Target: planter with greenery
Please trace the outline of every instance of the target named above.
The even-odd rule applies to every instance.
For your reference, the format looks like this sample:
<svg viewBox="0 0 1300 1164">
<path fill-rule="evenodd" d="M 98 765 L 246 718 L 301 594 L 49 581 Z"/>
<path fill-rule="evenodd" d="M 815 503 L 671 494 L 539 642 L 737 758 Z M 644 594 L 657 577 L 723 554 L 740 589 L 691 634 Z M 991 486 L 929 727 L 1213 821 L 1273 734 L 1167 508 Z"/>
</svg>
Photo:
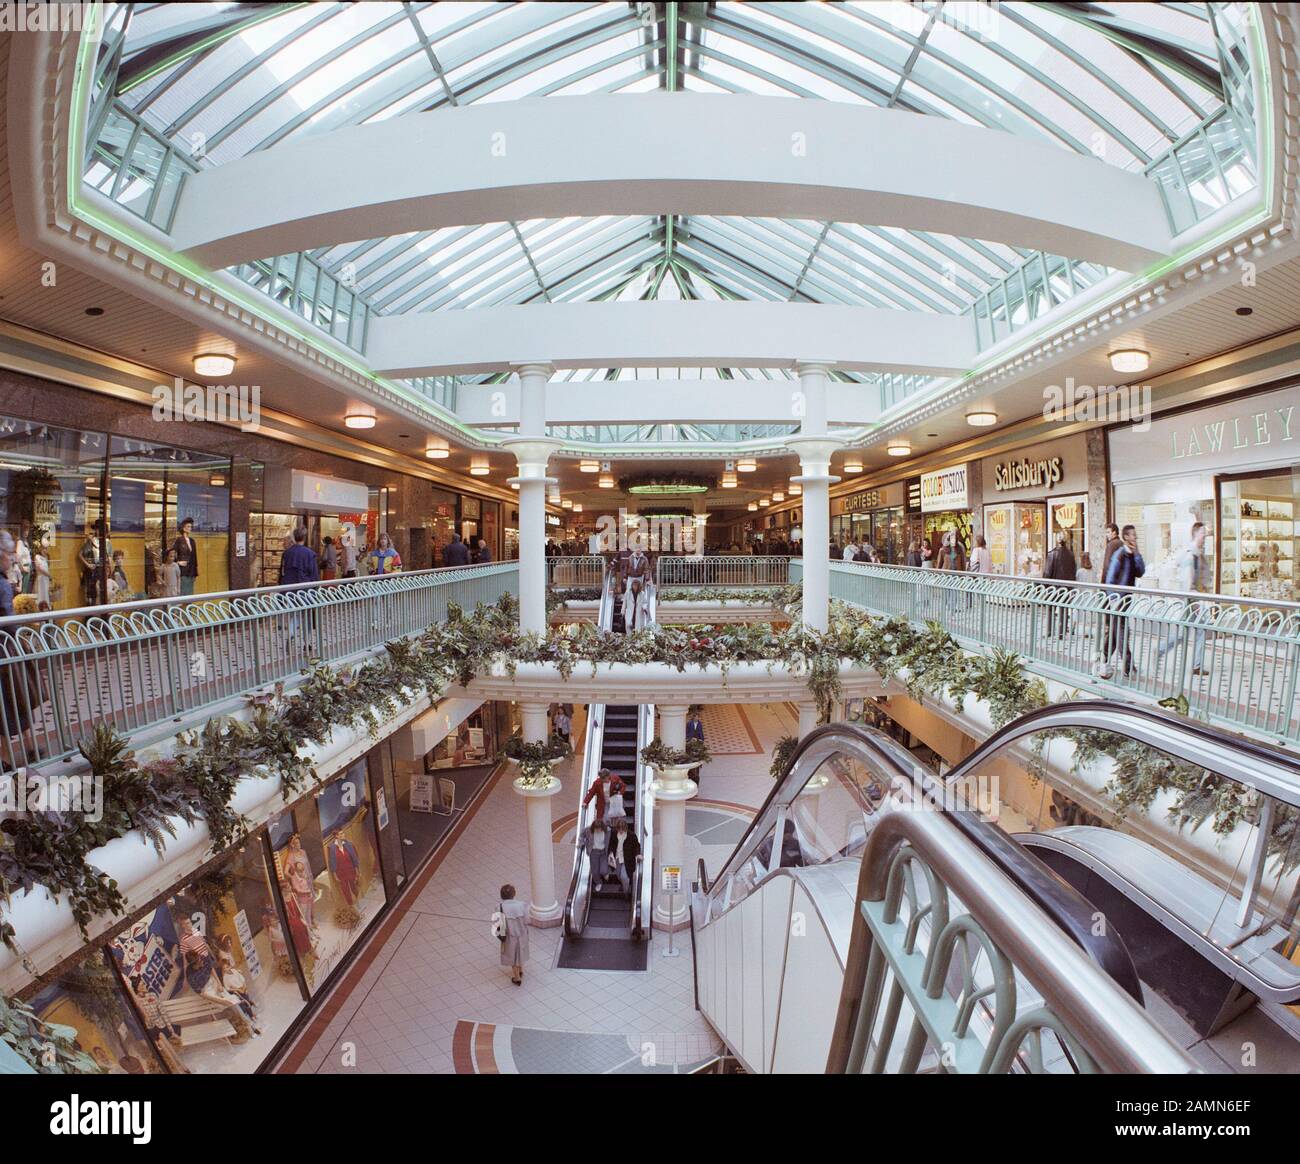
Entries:
<svg viewBox="0 0 1300 1164">
<path fill-rule="evenodd" d="M 506 742 L 501 753 L 501 757 L 519 766 L 520 775 L 515 781 L 516 788 L 531 790 L 548 788 L 554 779 L 552 771 L 555 763 L 573 754 L 568 741 L 553 733 L 546 741 L 525 743 L 519 733 L 515 733 Z"/>
<path fill-rule="evenodd" d="M 692 768 L 709 762 L 713 757 L 702 740 L 695 739 L 687 740 L 684 748 L 676 749 L 668 747 L 659 736 L 655 736 L 651 743 L 643 747 L 640 752 L 642 763 L 660 770 L 672 768 Z"/>
</svg>

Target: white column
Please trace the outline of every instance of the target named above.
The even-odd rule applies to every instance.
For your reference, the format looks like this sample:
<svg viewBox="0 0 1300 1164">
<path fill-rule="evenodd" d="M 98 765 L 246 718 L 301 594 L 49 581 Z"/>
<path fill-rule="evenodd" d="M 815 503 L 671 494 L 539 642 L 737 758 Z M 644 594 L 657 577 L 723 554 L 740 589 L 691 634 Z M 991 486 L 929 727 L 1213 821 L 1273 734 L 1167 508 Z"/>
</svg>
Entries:
<svg viewBox="0 0 1300 1164">
<path fill-rule="evenodd" d="M 842 443 L 842 439 L 828 435 L 826 398 L 829 369 L 825 362 L 809 361 L 797 364 L 804 409 L 800 433 L 786 442 L 800 457 L 801 475 L 795 480 L 803 486 L 803 585 L 802 622 L 807 629 L 825 631 L 828 625 L 829 603 L 829 486 L 840 479 L 830 474 L 830 457 Z"/>
<path fill-rule="evenodd" d="M 547 486 L 558 482 L 547 476 L 547 465 L 550 455 L 561 443 L 545 436 L 545 401 L 550 365 L 538 363 L 515 365 L 520 379 L 520 436 L 503 441 L 502 446 L 516 455 L 518 474 L 509 481 L 519 486 L 520 630 L 546 634 L 547 628 L 545 602 L 547 585 L 545 547 L 546 536 L 545 511 Z"/>
<path fill-rule="evenodd" d="M 684 749 L 686 740 L 685 727 L 688 710 L 687 706 L 661 706 L 657 709 L 660 716 L 660 735 L 666 747 L 679 750 Z"/>
<path fill-rule="evenodd" d="M 556 779 L 546 789 L 523 789 L 516 786 L 516 790 L 525 800 L 530 876 L 531 881 L 529 918 L 530 924 L 541 927 L 559 926 L 562 917 L 562 907 L 557 898 L 554 864 L 554 845 L 552 837 L 552 811 L 551 798 L 561 790 L 560 780 Z M 547 704 L 523 703 L 521 707 L 522 719 L 522 735 L 525 742 L 542 742 L 548 738 Z"/>
<path fill-rule="evenodd" d="M 807 701 L 798 703 L 799 720 L 798 727 L 798 735 L 801 739 L 818 726 L 818 712 L 815 702 Z"/>
<path fill-rule="evenodd" d="M 651 786 L 655 797 L 656 845 L 656 877 L 654 923 L 656 928 L 676 928 L 687 920 L 689 909 L 687 893 L 677 895 L 671 917 L 669 913 L 669 898 L 661 892 L 660 868 L 673 865 L 681 867 L 683 888 L 691 880 L 685 867 L 685 803 L 697 794 L 698 786 L 691 780 L 672 784 L 657 779 Z M 660 716 L 660 735 L 666 747 L 679 750 L 685 747 L 685 726 L 688 708 L 684 706 L 661 706 L 657 709 Z"/>
<path fill-rule="evenodd" d="M 703 497 L 697 496 L 693 505 L 693 526 L 692 535 L 694 539 L 693 548 L 694 556 L 699 557 L 704 556 L 706 541 L 708 514 L 706 502 Z"/>
</svg>

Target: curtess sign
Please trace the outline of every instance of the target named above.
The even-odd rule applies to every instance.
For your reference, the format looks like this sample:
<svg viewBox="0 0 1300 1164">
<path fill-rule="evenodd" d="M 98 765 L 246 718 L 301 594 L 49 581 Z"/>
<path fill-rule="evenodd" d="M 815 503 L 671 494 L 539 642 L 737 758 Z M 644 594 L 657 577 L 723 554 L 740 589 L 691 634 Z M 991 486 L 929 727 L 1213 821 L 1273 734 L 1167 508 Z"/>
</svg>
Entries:
<svg viewBox="0 0 1300 1164">
<path fill-rule="evenodd" d="M 960 465 L 952 468 L 922 475 L 920 484 L 922 513 L 968 509 L 968 465 Z"/>
<path fill-rule="evenodd" d="M 1050 458 L 1011 460 L 995 465 L 994 490 L 1001 492 L 1029 488 L 1052 488 L 1060 483 L 1064 475 L 1063 459 L 1059 456 Z"/>
</svg>

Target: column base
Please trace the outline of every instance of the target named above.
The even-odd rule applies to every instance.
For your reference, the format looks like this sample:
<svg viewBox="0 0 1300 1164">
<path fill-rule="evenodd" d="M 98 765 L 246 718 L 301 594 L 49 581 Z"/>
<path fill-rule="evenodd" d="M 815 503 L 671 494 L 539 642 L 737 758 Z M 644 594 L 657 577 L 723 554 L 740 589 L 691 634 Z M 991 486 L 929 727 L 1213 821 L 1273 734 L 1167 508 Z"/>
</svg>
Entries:
<svg viewBox="0 0 1300 1164">
<path fill-rule="evenodd" d="M 678 933 L 690 929 L 690 918 L 689 899 L 685 897 L 678 897 L 678 909 L 670 920 L 666 908 L 655 907 L 652 918 L 652 928 L 657 931 Z"/>
<path fill-rule="evenodd" d="M 553 928 L 561 925 L 563 918 L 563 907 L 558 901 L 552 905 L 541 908 L 530 904 L 529 908 L 528 925 L 538 928 Z"/>
</svg>

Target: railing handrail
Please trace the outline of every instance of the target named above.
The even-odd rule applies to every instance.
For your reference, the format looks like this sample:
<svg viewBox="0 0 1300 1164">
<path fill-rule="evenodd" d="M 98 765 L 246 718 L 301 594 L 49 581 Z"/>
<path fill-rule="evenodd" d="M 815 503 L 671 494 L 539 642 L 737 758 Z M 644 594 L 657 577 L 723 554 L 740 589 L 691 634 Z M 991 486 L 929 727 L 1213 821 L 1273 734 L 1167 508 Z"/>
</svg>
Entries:
<svg viewBox="0 0 1300 1164">
<path fill-rule="evenodd" d="M 831 568 L 867 573 L 902 574 L 927 585 L 960 590 L 964 593 L 978 593 L 980 583 L 987 587 L 1028 587 L 1040 593 L 1050 588 L 1100 593 L 1105 595 L 1128 594 L 1147 599 L 1174 599 L 1181 603 L 1210 603 L 1260 608 L 1272 611 L 1283 609 L 1300 617 L 1300 601 L 1220 594 L 1216 592 L 1168 590 L 1141 586 L 1124 586 L 1114 583 L 1094 582 L 1005 574 L 909 566 L 901 564 L 846 562 L 831 558 Z M 999 592 L 990 591 L 991 596 L 1005 596 Z"/>
<path fill-rule="evenodd" d="M 399 589 L 409 588 L 411 582 L 425 580 L 441 582 L 511 570 L 518 567 L 517 559 L 509 561 L 434 568 L 423 570 L 312 581 L 292 584 L 212 592 L 61 609 L 27 614 L 0 617 L 0 631 L 28 624 L 94 618 L 106 620 L 111 616 L 231 602 L 243 599 L 272 599 L 278 596 L 359 587 L 365 585 Z"/>
</svg>

